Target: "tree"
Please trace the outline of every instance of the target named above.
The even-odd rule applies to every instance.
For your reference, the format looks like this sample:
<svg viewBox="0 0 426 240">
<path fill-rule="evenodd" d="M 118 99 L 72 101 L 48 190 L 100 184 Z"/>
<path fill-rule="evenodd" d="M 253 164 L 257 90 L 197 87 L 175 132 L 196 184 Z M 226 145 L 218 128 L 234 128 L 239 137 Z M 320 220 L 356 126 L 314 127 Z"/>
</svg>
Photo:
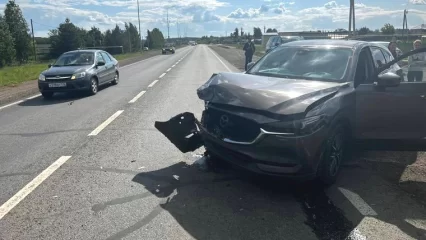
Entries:
<svg viewBox="0 0 426 240">
<path fill-rule="evenodd" d="M 363 27 L 359 29 L 358 32 L 359 35 L 365 35 L 371 32 L 371 30 L 370 29 L 366 27 Z"/>
<path fill-rule="evenodd" d="M 234 32 L 234 36 L 236 39 L 239 35 L 239 29 L 237 28 L 235 28 Z"/>
<path fill-rule="evenodd" d="M 16 53 L 14 44 L 14 40 L 9 29 L 8 25 L 5 20 L 5 18 L 0 15 L 0 67 L 2 67 L 13 62 Z"/>
<path fill-rule="evenodd" d="M 25 19 L 19 6 L 13 0 L 9 0 L 4 11 L 4 17 L 7 24 L 10 32 L 15 41 L 16 59 L 21 63 L 26 62 L 28 59 L 31 52 L 31 39 L 29 33 L 28 25 Z"/>
<path fill-rule="evenodd" d="M 151 32 L 152 46 L 152 48 L 160 48 L 164 46 L 165 40 L 163 34 L 158 28 L 154 28 Z"/>
<path fill-rule="evenodd" d="M 254 38 L 258 39 L 262 37 L 262 30 L 258 27 L 254 27 L 253 32 L 253 34 Z"/>
<path fill-rule="evenodd" d="M 273 28 L 275 29 L 268 28 L 266 32 L 268 33 L 277 32 L 278 32 L 277 29 Z"/>
<path fill-rule="evenodd" d="M 381 28 L 381 32 L 384 34 L 391 35 L 395 33 L 395 29 L 394 26 L 388 23 L 386 24 Z"/>
<path fill-rule="evenodd" d="M 51 40 L 51 56 L 56 58 L 61 54 L 68 51 L 75 50 L 83 46 L 84 46 L 84 39 L 82 39 L 82 34 L 84 34 L 81 29 L 77 27 L 72 23 L 71 23 L 70 19 L 66 18 L 65 22 L 60 24 L 56 30 L 51 30 L 49 35 Z"/>
</svg>

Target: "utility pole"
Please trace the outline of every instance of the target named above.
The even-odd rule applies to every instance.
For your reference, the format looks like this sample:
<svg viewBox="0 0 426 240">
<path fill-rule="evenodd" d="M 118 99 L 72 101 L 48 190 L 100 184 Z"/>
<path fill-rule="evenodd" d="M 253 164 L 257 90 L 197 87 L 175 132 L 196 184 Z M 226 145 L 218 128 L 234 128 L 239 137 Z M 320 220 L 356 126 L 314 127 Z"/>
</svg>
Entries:
<svg viewBox="0 0 426 240">
<path fill-rule="evenodd" d="M 408 12 L 405 8 L 404 12 L 403 21 L 403 26 L 402 37 L 404 37 L 405 29 L 407 33 L 407 42 L 408 40 L 409 32 L 408 28 L 407 17 Z"/>
<path fill-rule="evenodd" d="M 266 33 L 266 26 L 264 24 L 264 33 Z"/>
<path fill-rule="evenodd" d="M 355 35 L 355 15 L 354 0 L 350 0 L 350 5 L 349 22 L 349 29 L 348 27 L 349 34 L 349 38 L 352 34 L 352 36 Z M 352 28 L 354 29 L 351 29 Z"/>
<path fill-rule="evenodd" d="M 138 16 L 139 30 L 140 46 L 140 51 L 142 48 L 142 35 L 140 25 L 140 17 L 139 4 L 139 0 L 137 0 Z"/>
<path fill-rule="evenodd" d="M 32 35 L 33 49 L 35 61 L 37 61 L 37 56 L 36 47 L 34 33 L 33 26 L 33 22 L 31 18 L 31 29 Z"/>
<path fill-rule="evenodd" d="M 168 7 L 167 10 L 167 23 L 168 35 L 168 39 L 170 39 L 169 30 L 169 24 L 168 11 Z"/>
</svg>

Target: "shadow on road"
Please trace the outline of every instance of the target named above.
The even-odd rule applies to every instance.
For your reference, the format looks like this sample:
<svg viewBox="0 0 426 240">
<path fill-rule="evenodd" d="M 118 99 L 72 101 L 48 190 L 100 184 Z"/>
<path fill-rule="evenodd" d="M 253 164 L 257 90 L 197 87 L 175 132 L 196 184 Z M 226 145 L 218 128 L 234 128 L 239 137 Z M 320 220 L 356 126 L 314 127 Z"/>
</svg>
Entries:
<svg viewBox="0 0 426 240">
<path fill-rule="evenodd" d="M 345 217 L 342 211 L 335 206 L 325 193 L 324 189 L 314 183 L 299 184 L 282 180 L 262 177 L 221 167 L 221 173 L 202 173 L 194 167 L 182 162 L 156 171 L 140 173 L 134 177 L 133 181 L 143 185 L 149 192 L 113 200 L 107 204 L 98 204 L 93 211 L 100 211 L 108 205 L 121 204 L 154 195 L 163 201 L 160 205 L 145 217 L 134 224 L 107 239 L 117 239 L 122 238 L 146 225 L 164 210 L 170 213 L 184 229 L 196 239 L 284 239 L 340 239 L 346 239 L 354 228 L 353 224 Z"/>
<path fill-rule="evenodd" d="M 356 229 L 360 223 L 368 219 L 372 229 L 377 229 L 384 226 L 388 227 L 392 225 L 396 229 L 384 230 L 395 240 L 395 231 L 400 231 L 415 239 L 426 239 L 426 231 L 420 226 L 407 220 L 426 221 L 425 209 L 417 207 L 416 200 L 395 190 L 393 185 L 387 183 L 369 169 L 355 165 L 345 166 L 339 180 L 332 188 L 325 189 L 314 182 L 298 183 L 275 178 L 269 178 L 231 169 L 224 163 L 208 172 L 202 172 L 195 166 L 181 162 L 158 170 L 138 173 L 134 177 L 132 181 L 143 185 L 147 191 L 135 195 L 122 197 L 94 205 L 92 209 L 96 214 L 107 208 L 154 196 L 161 202 L 142 218 L 106 239 L 121 239 L 151 223 L 163 211 L 167 211 L 194 239 L 307 239 L 331 239 L 340 240 L 364 239 Z M 356 206 L 351 204 L 341 190 L 342 188 L 358 195 L 373 208 L 374 215 L 364 214 Z M 386 171 L 384 164 L 379 167 L 394 179 L 402 174 L 402 168 Z M 405 153 L 407 163 L 412 162 L 417 154 Z M 122 173 L 134 174 L 133 171 L 122 170 Z M 105 168 L 101 171 L 111 171 Z M 381 225 L 386 222 L 391 225 Z"/>
<path fill-rule="evenodd" d="M 64 93 L 59 92 L 55 93 L 52 99 L 45 99 L 41 96 L 31 99 L 25 101 L 18 104 L 20 106 L 39 106 L 52 105 L 69 102 L 71 105 L 73 101 L 74 101 L 86 98 L 87 97 L 91 97 L 85 92 L 62 92 Z M 106 89 L 110 87 L 110 83 L 105 85 L 101 86 L 100 85 L 98 90 L 101 91 Z"/>
</svg>

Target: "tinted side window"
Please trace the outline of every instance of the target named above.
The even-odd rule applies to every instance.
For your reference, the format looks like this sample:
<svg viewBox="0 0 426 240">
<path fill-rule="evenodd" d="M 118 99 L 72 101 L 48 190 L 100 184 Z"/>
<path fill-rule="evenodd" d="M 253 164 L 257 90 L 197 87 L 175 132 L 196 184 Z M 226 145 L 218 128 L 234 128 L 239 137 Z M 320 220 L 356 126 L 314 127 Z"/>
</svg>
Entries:
<svg viewBox="0 0 426 240">
<path fill-rule="evenodd" d="M 373 83 L 373 79 L 372 77 L 374 72 L 373 67 L 372 60 L 369 53 L 368 49 L 363 49 L 360 54 L 359 57 L 356 70 L 354 82 L 355 87 L 359 85 L 360 84 L 369 84 Z"/>
<path fill-rule="evenodd" d="M 371 47 L 372 55 L 376 68 L 378 68 L 386 63 L 385 57 L 380 49 L 380 48 L 375 47 Z"/>
<path fill-rule="evenodd" d="M 107 55 L 109 54 L 107 54 L 103 52 L 101 53 L 103 57 L 106 61 L 106 63 L 110 63 L 111 61 L 110 57 Z"/>
<path fill-rule="evenodd" d="M 96 54 L 96 58 L 97 62 L 105 62 L 105 61 L 100 53 L 99 52 Z"/>
</svg>

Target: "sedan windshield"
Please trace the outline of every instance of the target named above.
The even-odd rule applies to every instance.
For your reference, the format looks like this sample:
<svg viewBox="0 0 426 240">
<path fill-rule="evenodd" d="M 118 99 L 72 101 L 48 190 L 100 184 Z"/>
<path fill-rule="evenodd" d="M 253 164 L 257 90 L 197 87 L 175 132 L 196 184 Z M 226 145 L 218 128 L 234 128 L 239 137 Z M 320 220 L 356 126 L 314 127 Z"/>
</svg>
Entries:
<svg viewBox="0 0 426 240">
<path fill-rule="evenodd" d="M 60 56 L 53 66 L 57 67 L 60 66 L 75 66 L 90 65 L 94 64 L 94 53 L 90 52 L 71 52 L 69 53 L 65 53 Z"/>
<path fill-rule="evenodd" d="M 247 72 L 249 74 L 276 77 L 299 79 L 327 81 L 339 82 L 343 81 L 350 60 L 354 52 L 349 48 L 309 47 L 311 48 L 301 47 L 295 47 L 281 46 L 265 56 Z"/>
</svg>

